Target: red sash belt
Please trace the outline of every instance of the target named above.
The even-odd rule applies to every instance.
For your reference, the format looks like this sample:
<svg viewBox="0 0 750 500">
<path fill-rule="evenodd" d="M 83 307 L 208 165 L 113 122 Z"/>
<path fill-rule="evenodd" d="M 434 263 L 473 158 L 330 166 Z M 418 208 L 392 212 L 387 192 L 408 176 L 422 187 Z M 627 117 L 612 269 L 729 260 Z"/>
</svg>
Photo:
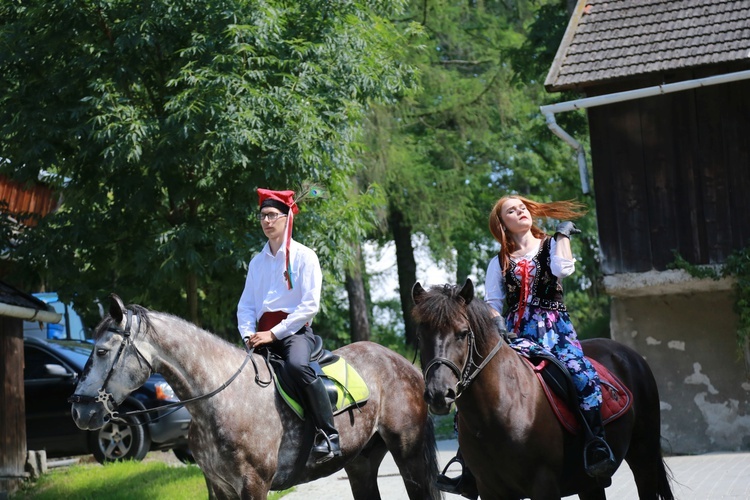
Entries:
<svg viewBox="0 0 750 500">
<path fill-rule="evenodd" d="M 270 311 L 265 313 L 259 318 L 257 326 L 257 331 L 268 331 L 272 328 L 277 325 L 287 317 L 288 313 L 281 311 Z"/>
<path fill-rule="evenodd" d="M 514 332 L 520 333 L 520 325 L 524 315 L 528 299 L 531 266 L 528 260 L 522 259 L 516 264 L 520 272 L 521 289 L 519 305 L 516 321 L 514 327 Z"/>
</svg>

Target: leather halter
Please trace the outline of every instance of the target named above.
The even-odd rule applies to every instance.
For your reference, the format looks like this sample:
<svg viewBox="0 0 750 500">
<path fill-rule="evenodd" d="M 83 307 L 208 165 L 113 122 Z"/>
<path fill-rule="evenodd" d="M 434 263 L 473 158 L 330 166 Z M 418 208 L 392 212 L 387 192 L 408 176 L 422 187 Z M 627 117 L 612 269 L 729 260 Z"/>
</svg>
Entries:
<svg viewBox="0 0 750 500">
<path fill-rule="evenodd" d="M 433 358 L 428 364 L 423 371 L 423 375 L 426 381 L 429 370 L 436 366 L 443 365 L 447 366 L 454 374 L 458 380 L 456 387 L 456 398 L 460 397 L 464 391 L 479 374 L 501 348 L 503 344 L 503 340 L 499 338 L 498 342 L 485 359 L 478 365 L 473 361 L 475 356 L 480 357 L 476 349 L 476 343 L 474 331 L 469 326 L 467 356 L 464 362 L 462 369 L 459 370 L 458 366 L 449 359 L 442 357 Z"/>
</svg>

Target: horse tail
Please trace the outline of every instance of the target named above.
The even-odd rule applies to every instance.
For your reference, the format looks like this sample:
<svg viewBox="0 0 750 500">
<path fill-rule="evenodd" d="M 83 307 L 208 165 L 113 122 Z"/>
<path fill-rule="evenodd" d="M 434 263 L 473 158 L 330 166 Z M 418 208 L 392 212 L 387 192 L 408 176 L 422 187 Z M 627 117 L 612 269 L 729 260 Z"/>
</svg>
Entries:
<svg viewBox="0 0 750 500">
<path fill-rule="evenodd" d="M 674 479 L 673 474 L 665 462 L 662 456 L 659 462 L 657 474 L 658 474 L 657 487 L 657 495 L 659 500 L 674 500 L 674 495 L 671 489 L 671 483 Z"/>
<path fill-rule="evenodd" d="M 433 419 L 428 415 L 425 422 L 424 429 L 424 439 L 422 440 L 423 448 L 423 459 L 427 469 L 427 483 L 429 491 L 429 498 L 434 499 L 443 499 L 442 491 L 437 488 L 437 479 L 439 468 L 436 438 Z"/>
</svg>

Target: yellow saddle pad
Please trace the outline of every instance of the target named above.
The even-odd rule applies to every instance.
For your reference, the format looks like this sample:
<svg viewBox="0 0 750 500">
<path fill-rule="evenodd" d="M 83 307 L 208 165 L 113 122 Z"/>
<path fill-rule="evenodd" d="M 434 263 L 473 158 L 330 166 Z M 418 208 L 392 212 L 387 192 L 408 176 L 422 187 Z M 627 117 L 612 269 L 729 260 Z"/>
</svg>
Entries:
<svg viewBox="0 0 750 500">
<path fill-rule="evenodd" d="M 326 385 L 332 383 L 337 394 L 336 403 L 332 408 L 334 414 L 340 413 L 354 405 L 359 405 L 367 401 L 369 397 L 369 390 L 366 383 L 359 373 L 348 363 L 343 358 L 339 357 L 336 361 L 321 367 L 323 373 L 322 377 Z M 275 385 L 285 401 L 295 412 L 300 418 L 304 419 L 304 410 L 301 404 L 289 395 L 280 384 L 278 377 L 274 376 Z"/>
</svg>

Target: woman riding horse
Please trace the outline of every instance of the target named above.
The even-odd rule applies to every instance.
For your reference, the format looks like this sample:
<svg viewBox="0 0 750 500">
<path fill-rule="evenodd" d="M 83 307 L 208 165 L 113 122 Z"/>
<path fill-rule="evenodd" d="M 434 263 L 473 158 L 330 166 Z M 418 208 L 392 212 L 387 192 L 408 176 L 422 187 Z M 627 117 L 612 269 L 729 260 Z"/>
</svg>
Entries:
<svg viewBox="0 0 750 500">
<path fill-rule="evenodd" d="M 586 472 L 594 478 L 609 478 L 614 472 L 616 465 L 611 451 L 605 440 L 601 416 L 602 395 L 597 372 L 584 356 L 563 300 L 562 280 L 576 270 L 570 244 L 570 235 L 580 232 L 572 222 L 566 221 L 559 224 L 552 238 L 534 224 L 534 217 L 551 217 L 557 219 L 575 219 L 584 215 L 583 206 L 578 203 L 569 201 L 541 203 L 513 195 L 500 198 L 491 211 L 489 221 L 490 231 L 501 246 L 498 257 L 491 260 L 486 273 L 486 301 L 493 309 L 501 332 L 508 326 L 514 339 L 514 346 L 530 355 L 551 354 L 561 362 L 570 374 L 577 390 L 581 414 L 590 431 L 587 443 L 584 448 Z M 454 479 L 441 474 L 438 480 L 439 489 L 459 494 L 473 489 L 471 472 L 464 466 L 462 475 Z M 505 308 L 505 322 L 500 314 Z M 458 454 L 457 461 L 462 462 Z"/>
</svg>

